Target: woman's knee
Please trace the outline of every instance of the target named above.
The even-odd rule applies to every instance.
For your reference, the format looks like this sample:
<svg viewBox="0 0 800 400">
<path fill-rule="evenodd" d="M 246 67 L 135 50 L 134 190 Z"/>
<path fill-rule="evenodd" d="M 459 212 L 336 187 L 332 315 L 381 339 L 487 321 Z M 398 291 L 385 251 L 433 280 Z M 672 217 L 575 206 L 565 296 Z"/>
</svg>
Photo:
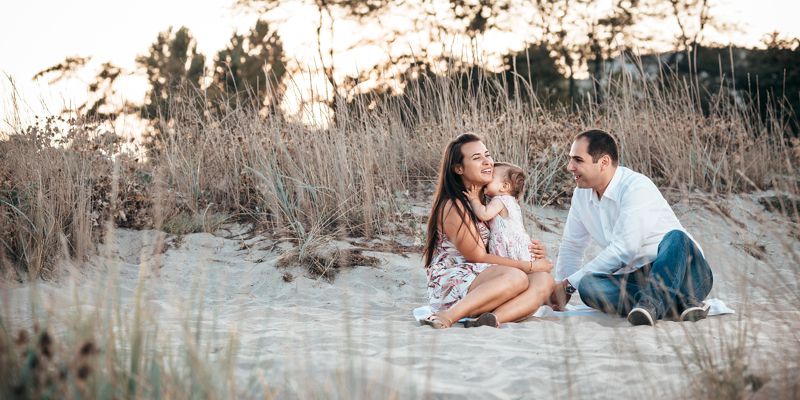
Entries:
<svg viewBox="0 0 800 400">
<path fill-rule="evenodd" d="M 551 294 L 555 288 L 555 282 L 549 273 L 534 274 L 539 276 L 533 276 L 531 284 L 536 286 L 539 290 L 545 293 L 549 296 L 550 292 Z"/>
<path fill-rule="evenodd" d="M 521 293 L 527 289 L 529 285 L 528 275 L 524 272 L 518 269 L 509 267 L 504 271 L 503 276 L 508 286 L 508 290 L 513 291 L 517 293 Z"/>
</svg>

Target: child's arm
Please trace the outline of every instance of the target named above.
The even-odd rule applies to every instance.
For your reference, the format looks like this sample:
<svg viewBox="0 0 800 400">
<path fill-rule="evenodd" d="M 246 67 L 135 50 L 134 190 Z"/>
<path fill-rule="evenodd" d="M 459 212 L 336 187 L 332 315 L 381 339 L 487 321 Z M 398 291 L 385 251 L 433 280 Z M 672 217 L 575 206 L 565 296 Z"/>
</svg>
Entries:
<svg viewBox="0 0 800 400">
<path fill-rule="evenodd" d="M 480 199 L 480 187 L 476 186 L 472 186 L 465 194 L 469 200 L 470 204 L 478 219 L 485 222 L 491 220 L 501 212 L 505 207 L 503 203 L 498 199 L 492 199 L 487 205 L 483 205 Z"/>
<path fill-rule="evenodd" d="M 444 211 L 445 217 L 443 224 L 443 231 L 468 262 L 474 262 L 487 263 L 507 266 L 516 268 L 528 273 L 539 271 L 544 271 L 549 272 L 552 268 L 552 263 L 546 259 L 530 261 L 515 260 L 487 253 L 483 240 L 480 239 L 477 227 L 473 224 L 467 221 L 466 225 L 461 215 L 457 212 L 450 212 L 457 208 L 461 208 L 466 207 L 460 201 L 454 202 L 448 201 L 447 205 Z"/>
</svg>

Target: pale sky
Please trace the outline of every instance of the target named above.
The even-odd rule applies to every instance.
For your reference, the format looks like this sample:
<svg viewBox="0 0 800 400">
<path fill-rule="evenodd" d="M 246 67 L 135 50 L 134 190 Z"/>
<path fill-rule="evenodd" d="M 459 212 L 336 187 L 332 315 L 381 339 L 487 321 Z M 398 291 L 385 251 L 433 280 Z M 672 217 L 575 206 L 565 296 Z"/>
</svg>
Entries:
<svg viewBox="0 0 800 400">
<path fill-rule="evenodd" d="M 255 17 L 236 13 L 231 8 L 232 0 L 142 0 L 138 1 L 96 0 L 66 1 L 62 0 L 29 0 L 25 1 L 6 1 L 0 8 L 0 129 L 11 114 L 11 87 L 6 74 L 14 80 L 21 98 L 18 103 L 22 113 L 26 115 L 56 113 L 64 106 L 75 105 L 84 99 L 86 82 L 91 79 L 94 71 L 88 71 L 81 81 L 48 85 L 45 78 L 34 83 L 31 79 L 36 72 L 62 61 L 67 56 L 92 56 L 94 65 L 110 61 L 124 68 L 133 69 L 135 56 L 144 53 L 159 33 L 170 27 L 187 26 L 196 38 L 199 50 L 209 58 L 226 45 L 233 31 L 244 31 L 254 25 Z M 728 35 L 734 44 L 750 46 L 758 44 L 766 33 L 777 30 L 788 37 L 800 37 L 800 24 L 796 23 L 800 11 L 800 2 L 796 0 L 716 0 L 718 14 L 727 21 L 738 23 L 744 32 Z M 303 61 L 307 58 L 312 43 L 282 29 L 282 37 L 287 55 Z M 317 21 L 311 10 L 299 9 L 284 16 L 289 26 L 300 32 L 314 28 Z M 141 100 L 144 95 L 141 78 L 130 78 L 120 84 L 133 101 Z M 712 38 L 718 41 L 729 41 L 722 38 Z"/>
</svg>

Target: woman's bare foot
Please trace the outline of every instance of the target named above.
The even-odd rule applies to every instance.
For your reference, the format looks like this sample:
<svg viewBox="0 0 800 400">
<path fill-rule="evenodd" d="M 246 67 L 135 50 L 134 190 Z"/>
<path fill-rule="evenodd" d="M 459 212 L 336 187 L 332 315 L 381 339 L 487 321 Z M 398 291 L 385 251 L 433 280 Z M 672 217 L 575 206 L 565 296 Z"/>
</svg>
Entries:
<svg viewBox="0 0 800 400">
<path fill-rule="evenodd" d="M 433 314 L 426 318 L 421 321 L 423 324 L 428 325 L 436 329 L 446 329 L 451 327 L 453 323 L 450 319 L 444 317 L 438 314 Z"/>
</svg>

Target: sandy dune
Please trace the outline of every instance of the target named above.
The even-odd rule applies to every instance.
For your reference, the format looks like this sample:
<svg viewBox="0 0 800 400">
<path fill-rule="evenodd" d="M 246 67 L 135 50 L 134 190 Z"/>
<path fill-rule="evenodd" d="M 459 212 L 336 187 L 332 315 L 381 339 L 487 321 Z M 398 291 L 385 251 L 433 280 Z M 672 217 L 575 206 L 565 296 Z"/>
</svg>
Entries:
<svg viewBox="0 0 800 400">
<path fill-rule="evenodd" d="M 800 240 L 790 234 L 791 222 L 765 210 L 757 201 L 758 194 L 713 200 L 723 213 L 709 211 L 709 202 L 701 198 L 683 199 L 674 206 L 681 220 L 703 246 L 716 277 L 712 296 L 723 300 L 738 313 L 713 318 L 693 324 L 660 321 L 656 328 L 629 326 L 624 319 L 600 315 L 536 318 L 498 328 L 434 330 L 415 324 L 410 310 L 426 303 L 424 274 L 419 254 L 406 255 L 367 251 L 382 261 L 377 267 L 357 267 L 340 272 L 333 283 L 309 278 L 301 267 L 276 268 L 276 260 L 282 249 L 265 237 L 238 238 L 242 227 L 228 227 L 228 231 L 188 235 L 179 240 L 167 236 L 168 249 L 159 251 L 159 232 L 119 230 L 82 271 L 57 283 L 38 284 L 45 310 L 56 324 L 66 323 L 77 314 L 108 307 L 108 299 L 118 298 L 124 311 L 133 309 L 137 284 L 143 283 L 147 321 L 158 326 L 158 346 L 177 350 L 199 325 L 207 351 L 218 355 L 227 352 L 231 336 L 239 342 L 235 374 L 241 393 L 259 395 L 266 389 L 279 397 L 370 398 L 398 397 L 473 398 L 581 398 L 682 397 L 689 389 L 692 375 L 700 370 L 693 360 L 692 343 L 708 350 L 723 367 L 725 345 L 731 346 L 744 325 L 749 373 L 769 379 L 797 364 L 800 312 L 792 300 L 797 298 L 799 271 L 795 259 L 800 252 Z M 529 229 L 544 241 L 555 258 L 566 211 L 554 208 L 532 210 L 546 230 Z M 33 286 L 9 287 L 3 302 L 17 325 L 30 323 L 30 297 Z M 777 378 L 767 382 L 767 388 L 780 384 Z M 345 247 L 354 245 L 345 241 L 336 245 Z M 294 279 L 284 281 L 287 271 Z"/>
</svg>

